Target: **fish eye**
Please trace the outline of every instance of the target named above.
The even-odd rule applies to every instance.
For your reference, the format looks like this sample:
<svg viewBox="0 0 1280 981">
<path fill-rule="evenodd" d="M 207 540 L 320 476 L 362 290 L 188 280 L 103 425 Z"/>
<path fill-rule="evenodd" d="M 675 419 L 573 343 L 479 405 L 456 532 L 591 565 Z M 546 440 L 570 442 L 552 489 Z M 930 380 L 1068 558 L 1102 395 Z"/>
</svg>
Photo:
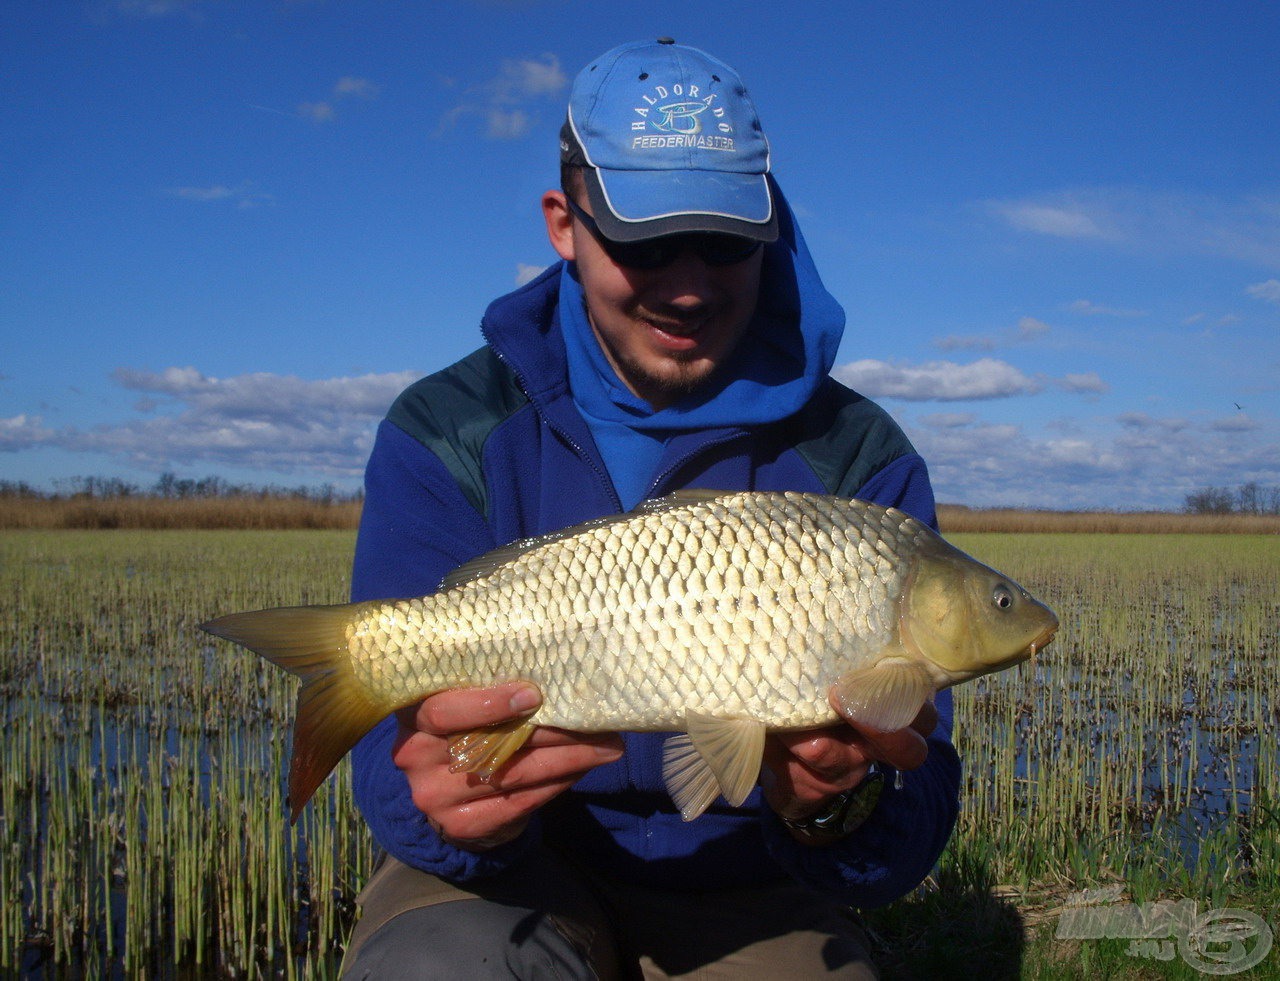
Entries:
<svg viewBox="0 0 1280 981">
<path fill-rule="evenodd" d="M 992 598 L 995 606 L 1003 610 L 1011 608 L 1014 604 L 1015 598 L 1011 589 L 1005 583 L 1000 583 L 994 588 Z"/>
</svg>

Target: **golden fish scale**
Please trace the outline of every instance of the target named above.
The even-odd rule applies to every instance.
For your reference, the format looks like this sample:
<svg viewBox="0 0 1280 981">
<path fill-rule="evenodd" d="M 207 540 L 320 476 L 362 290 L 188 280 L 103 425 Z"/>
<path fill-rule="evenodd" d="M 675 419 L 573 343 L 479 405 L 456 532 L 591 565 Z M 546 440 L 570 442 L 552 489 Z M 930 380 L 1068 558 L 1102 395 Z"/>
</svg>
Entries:
<svg viewBox="0 0 1280 981">
<path fill-rule="evenodd" d="M 833 679 L 880 650 L 889 638 L 908 557 L 922 526 L 902 514 L 847 501 L 798 494 L 734 495 L 604 523 L 525 553 L 489 574 L 424 599 L 367 605 L 347 637 L 359 679 L 390 702 L 404 704 L 435 690 L 524 678 L 537 684 L 544 695 L 538 723 L 580 730 L 678 730 L 688 712 L 760 719 L 772 728 L 805 728 L 834 720 L 825 693 Z"/>
</svg>

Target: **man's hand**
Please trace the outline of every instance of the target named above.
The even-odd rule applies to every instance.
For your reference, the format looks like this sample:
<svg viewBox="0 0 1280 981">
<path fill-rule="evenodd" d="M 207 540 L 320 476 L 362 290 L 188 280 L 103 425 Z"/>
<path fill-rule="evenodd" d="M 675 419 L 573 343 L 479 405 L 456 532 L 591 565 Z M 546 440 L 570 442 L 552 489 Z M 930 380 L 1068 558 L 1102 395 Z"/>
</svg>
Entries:
<svg viewBox="0 0 1280 981">
<path fill-rule="evenodd" d="M 925 738 L 937 725 L 937 711 L 931 703 L 926 703 L 909 727 L 891 733 L 858 726 L 851 722 L 813 731 L 771 734 L 766 740 L 762 781 L 766 802 L 779 816 L 792 820 L 800 820 L 817 812 L 838 794 L 855 786 L 865 778 L 871 763 L 882 762 L 900 770 L 914 769 L 924 763 L 928 750 Z"/>
<path fill-rule="evenodd" d="M 407 777 L 414 802 L 445 842 L 471 851 L 483 851 L 516 838 L 526 826 L 533 812 L 567 789 L 594 766 L 615 761 L 622 756 L 622 737 L 613 733 L 587 735 L 538 726 L 526 744 L 486 782 L 467 772 L 450 773 L 449 736 L 529 715 L 540 703 L 538 688 L 524 683 L 512 683 L 485 689 L 462 689 L 439 693 L 397 712 L 399 731 L 392 753 L 393 762 Z"/>
</svg>

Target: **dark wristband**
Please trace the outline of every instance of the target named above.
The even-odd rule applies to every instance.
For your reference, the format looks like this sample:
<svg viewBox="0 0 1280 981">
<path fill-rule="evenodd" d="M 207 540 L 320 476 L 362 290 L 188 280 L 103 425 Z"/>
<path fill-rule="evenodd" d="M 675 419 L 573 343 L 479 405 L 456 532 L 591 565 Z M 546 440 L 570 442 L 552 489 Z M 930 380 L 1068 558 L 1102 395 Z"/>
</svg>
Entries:
<svg viewBox="0 0 1280 981">
<path fill-rule="evenodd" d="M 812 844 L 828 844 L 845 838 L 866 821 L 878 802 L 883 786 L 884 774 L 873 764 L 862 781 L 854 787 L 839 794 L 817 812 L 799 820 L 791 820 L 778 816 L 785 826 Z"/>
</svg>

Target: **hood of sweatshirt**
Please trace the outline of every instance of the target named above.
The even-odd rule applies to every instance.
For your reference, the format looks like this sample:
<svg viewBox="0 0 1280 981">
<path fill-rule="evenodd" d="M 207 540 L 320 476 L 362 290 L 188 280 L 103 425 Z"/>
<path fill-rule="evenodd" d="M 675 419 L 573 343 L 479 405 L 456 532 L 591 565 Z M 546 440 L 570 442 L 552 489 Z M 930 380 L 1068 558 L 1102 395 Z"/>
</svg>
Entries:
<svg viewBox="0 0 1280 981">
<path fill-rule="evenodd" d="M 845 326 L 844 311 L 822 283 L 788 203 L 774 183 L 780 218 L 780 238 L 765 246 L 757 310 L 750 327 L 730 359 L 698 391 L 675 404 L 657 411 L 630 393 L 612 371 L 591 330 L 572 263 L 560 262 L 520 289 L 492 302 L 481 326 L 487 340 L 515 372 L 530 398 L 540 402 L 562 394 L 572 381 L 574 400 L 590 417 L 640 430 L 671 432 L 705 427 L 748 426 L 780 420 L 799 410 L 816 391 L 832 368 Z"/>
<path fill-rule="evenodd" d="M 844 311 L 823 285 L 789 207 L 775 184 L 781 222 L 779 239 L 764 248 L 758 309 L 733 355 L 696 392 L 658 411 L 630 392 L 613 371 L 592 331 L 574 263 L 562 263 L 558 317 L 564 340 L 570 383 L 575 403 L 589 419 L 655 434 L 694 429 L 759 425 L 794 415 L 811 397 L 833 366 L 845 323 Z"/>
</svg>

